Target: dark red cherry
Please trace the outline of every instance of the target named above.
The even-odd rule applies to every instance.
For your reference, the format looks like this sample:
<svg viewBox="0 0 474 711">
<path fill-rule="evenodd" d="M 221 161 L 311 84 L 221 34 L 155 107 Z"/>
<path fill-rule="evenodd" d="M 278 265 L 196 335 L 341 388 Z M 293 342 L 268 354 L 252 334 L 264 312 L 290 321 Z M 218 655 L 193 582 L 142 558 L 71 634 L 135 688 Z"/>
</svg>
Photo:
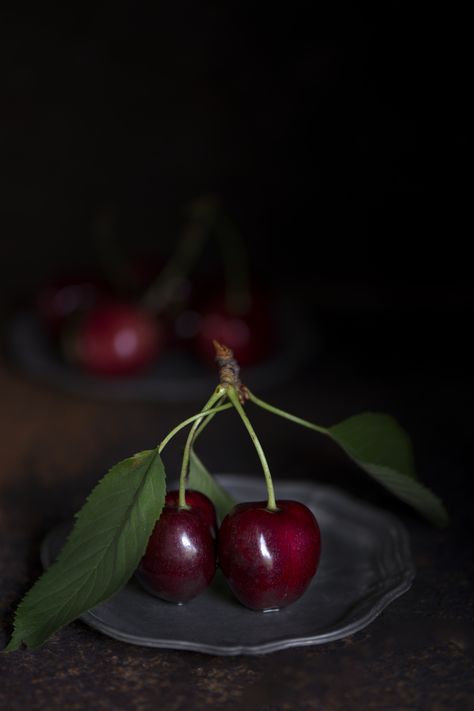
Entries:
<svg viewBox="0 0 474 711">
<path fill-rule="evenodd" d="M 270 511 L 264 502 L 250 502 L 237 505 L 224 519 L 219 531 L 219 562 L 224 575 L 231 589 L 242 604 L 252 609 L 259 610 L 281 608 L 294 602 L 305 592 L 318 567 L 321 546 L 319 526 L 313 514 L 306 506 L 299 502 L 282 500 L 277 502 L 278 511 Z"/>
<path fill-rule="evenodd" d="M 213 364 L 215 356 L 213 339 L 226 344 L 233 352 L 240 365 L 245 366 L 257 363 L 269 355 L 274 345 L 275 331 L 270 307 L 267 299 L 260 294 L 252 293 L 250 302 L 245 310 L 232 309 L 223 295 L 215 296 L 200 306 L 199 310 L 200 318 L 194 342 L 197 353 L 205 360 Z"/>
<path fill-rule="evenodd" d="M 216 545 L 208 523 L 199 508 L 179 509 L 175 502 L 166 504 L 149 540 L 146 552 L 136 573 L 138 579 L 147 591 L 169 602 L 184 603 L 201 593 L 212 581 L 216 567 Z"/>
<path fill-rule="evenodd" d="M 86 312 L 81 319 L 66 332 L 65 355 L 75 364 L 92 374 L 121 376 L 141 372 L 151 365 L 158 355 L 163 345 L 162 329 L 154 316 L 134 304 L 110 301 L 99 305 Z"/>
<path fill-rule="evenodd" d="M 200 492 L 186 488 L 185 496 L 187 505 L 198 512 L 199 512 L 209 528 L 213 537 L 216 538 L 217 532 L 217 520 L 215 507 L 208 497 Z M 175 490 L 167 492 L 165 501 L 167 505 L 177 507 L 179 499 L 179 490 Z"/>
</svg>

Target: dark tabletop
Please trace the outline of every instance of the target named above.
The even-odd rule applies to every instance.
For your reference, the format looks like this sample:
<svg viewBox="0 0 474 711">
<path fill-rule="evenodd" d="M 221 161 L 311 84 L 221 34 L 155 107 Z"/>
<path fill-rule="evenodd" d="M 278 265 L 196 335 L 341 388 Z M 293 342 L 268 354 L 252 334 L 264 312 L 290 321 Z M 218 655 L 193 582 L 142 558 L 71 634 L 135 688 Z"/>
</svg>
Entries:
<svg viewBox="0 0 474 711">
<path fill-rule="evenodd" d="M 78 13 L 71 2 L 54 11 L 38 4 L 29 12 L 8 9 L 1 12 L 2 104 L 0 115 L 0 332 L 19 303 L 25 303 L 44 278 L 106 258 L 94 240 L 93 221 L 107 205 L 118 209 L 118 243 L 128 248 L 171 247 L 188 200 L 216 191 L 242 230 L 257 272 L 284 292 L 296 288 L 314 316 L 321 347 L 304 371 L 266 396 L 269 401 L 325 426 L 365 410 L 391 412 L 412 435 L 419 477 L 443 497 L 453 519 L 449 528 L 439 532 L 393 499 L 317 435 L 254 410 L 253 420 L 267 450 L 275 479 L 295 477 L 331 483 L 396 514 L 409 530 L 417 574 L 412 589 L 389 605 L 366 629 L 342 641 L 255 657 L 225 657 L 135 647 L 107 638 L 77 621 L 59 632 L 39 650 L 0 655 L 0 709 L 7 711 L 71 709 L 233 709 L 279 711 L 286 709 L 438 711 L 474 708 L 472 501 L 471 495 L 472 381 L 472 257 L 465 253 L 467 225 L 471 224 L 470 166 L 465 158 L 472 133 L 467 106 L 469 22 L 445 7 L 439 15 L 413 3 L 297 3 L 267 6 L 185 1 L 174 3 L 80 3 Z M 97 479 L 120 458 L 155 445 L 171 427 L 195 411 L 198 403 L 108 403 L 62 393 L 32 381 L 5 357 L 0 360 L 0 647 L 10 635 L 14 608 L 40 572 L 40 541 L 51 527 L 77 510 Z M 212 471 L 257 474 L 259 465 L 242 427 L 225 412 L 202 437 L 198 446 Z M 168 472 L 177 471 L 182 442 L 166 452 Z"/>
<path fill-rule="evenodd" d="M 440 376 L 438 356 L 427 360 L 418 335 L 416 355 L 405 345 L 368 362 L 368 350 L 347 345 L 355 357 L 348 360 L 342 337 L 332 332 L 331 347 L 324 348 L 305 371 L 266 398 L 323 425 L 367 409 L 387 411 L 396 416 L 413 436 L 418 469 L 424 481 L 443 495 L 454 521 L 445 531 L 436 530 L 396 502 L 315 435 L 255 410 L 252 418 L 265 443 L 276 478 L 303 477 L 332 483 L 397 514 L 409 529 L 417 573 L 412 589 L 394 602 L 366 629 L 341 641 L 314 647 L 288 650 L 257 657 L 221 657 L 196 653 L 139 648 L 110 639 L 78 622 L 69 625 L 37 651 L 20 651 L 0 657 L 0 707 L 7 709 L 145 709 L 232 708 L 241 709 L 469 709 L 474 703 L 473 672 L 474 623 L 472 533 L 467 482 L 467 451 L 470 397 L 464 365 L 445 360 L 446 372 Z M 40 572 L 39 545 L 48 528 L 77 509 L 97 478 L 117 459 L 155 444 L 171 426 L 196 409 L 194 404 L 113 404 L 63 394 L 31 382 L 5 361 L 0 370 L 0 424 L 2 433 L 0 586 L 1 616 L 4 641 L 10 632 L 14 605 Z M 255 455 L 240 424 L 233 427 L 229 415 L 216 420 L 199 445 L 213 471 L 257 473 Z M 169 471 L 178 466 L 181 444 L 170 451 L 167 461 Z M 365 321 L 359 317 L 359 335 Z"/>
</svg>

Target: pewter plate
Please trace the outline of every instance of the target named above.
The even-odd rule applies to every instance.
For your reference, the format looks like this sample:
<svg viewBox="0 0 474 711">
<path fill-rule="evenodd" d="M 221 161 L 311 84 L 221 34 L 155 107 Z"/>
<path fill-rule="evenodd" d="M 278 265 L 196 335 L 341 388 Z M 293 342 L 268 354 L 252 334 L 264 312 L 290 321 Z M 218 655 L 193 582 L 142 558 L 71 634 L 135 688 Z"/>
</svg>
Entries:
<svg viewBox="0 0 474 711">
<path fill-rule="evenodd" d="M 113 638 L 141 646 L 188 650 L 220 655 L 256 655 L 294 647 L 322 644 L 351 635 L 371 623 L 387 605 L 410 588 L 415 572 L 406 530 L 396 518 L 333 488 L 302 481 L 276 481 L 279 498 L 300 500 L 310 507 L 317 517 L 322 533 L 322 555 L 319 569 L 308 590 L 296 603 L 279 611 L 265 613 L 252 611 L 240 605 L 232 596 L 219 572 L 210 588 L 189 603 L 179 606 L 159 600 L 144 591 L 134 578 L 112 598 L 81 616 L 85 623 Z M 261 478 L 241 477 L 225 475 L 218 478 L 237 500 L 263 500 L 265 496 Z M 54 528 L 44 540 L 41 552 L 43 565 L 47 567 L 54 559 L 63 544 L 72 524 L 68 523 Z"/>
<path fill-rule="evenodd" d="M 7 344 L 11 358 L 19 367 L 37 380 L 66 392 L 104 400 L 135 401 L 160 401 L 175 402 L 201 400 L 209 396 L 216 384 L 216 372 L 183 349 L 170 349 L 162 353 L 153 368 L 144 374 L 119 378 L 93 376 L 79 371 L 62 360 L 54 348 L 35 313 L 27 310 L 17 313 L 10 323 L 7 334 Z M 245 368 L 245 381 L 247 385 L 260 391 L 278 386 L 294 377 L 317 353 L 319 345 L 317 335 L 302 304 L 289 297 L 275 304 L 277 331 L 274 351 L 265 361 Z"/>
</svg>

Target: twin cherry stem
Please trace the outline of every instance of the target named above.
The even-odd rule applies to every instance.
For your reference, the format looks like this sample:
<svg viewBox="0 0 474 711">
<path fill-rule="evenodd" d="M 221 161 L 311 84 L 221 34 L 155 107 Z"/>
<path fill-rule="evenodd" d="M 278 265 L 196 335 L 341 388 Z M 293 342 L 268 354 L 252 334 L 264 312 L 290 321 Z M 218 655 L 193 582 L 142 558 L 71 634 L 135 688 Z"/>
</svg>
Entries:
<svg viewBox="0 0 474 711">
<path fill-rule="evenodd" d="M 161 313 L 175 297 L 203 249 L 217 218 L 219 206 L 217 202 L 211 198 L 203 198 L 193 202 L 190 207 L 189 219 L 175 250 L 169 260 L 156 279 L 147 289 L 141 300 L 143 306 L 157 313 Z"/>
<path fill-rule="evenodd" d="M 146 290 L 141 299 L 142 306 L 156 313 L 160 313 L 173 301 L 201 254 L 213 231 L 217 240 L 225 274 L 226 290 L 226 302 L 231 311 L 237 313 L 245 313 L 250 305 L 250 292 L 247 259 L 244 243 L 240 233 L 223 212 L 217 199 L 211 196 L 197 199 L 190 205 L 188 221 L 172 255 L 158 276 Z"/>
<path fill-rule="evenodd" d="M 240 401 L 236 389 L 231 387 L 228 392 L 228 396 L 241 418 L 247 430 L 254 445 L 261 463 L 265 479 L 267 491 L 267 509 L 271 511 L 278 511 L 275 498 L 273 483 L 268 463 L 263 449 L 252 425 Z"/>
<path fill-rule="evenodd" d="M 182 429 L 188 425 L 192 425 L 187 438 L 184 449 L 179 484 L 179 491 L 178 508 L 183 509 L 189 508 L 186 502 L 186 483 L 193 444 L 215 415 L 231 408 L 235 409 L 239 415 L 254 445 L 261 464 L 265 480 L 267 492 L 267 510 L 272 511 L 278 511 L 272 478 L 266 455 L 254 429 L 244 409 L 244 403 L 249 400 L 263 409 L 295 423 L 323 434 L 329 435 L 328 430 L 269 404 L 253 395 L 239 380 L 239 367 L 233 356 L 232 351 L 226 347 L 214 342 L 217 354 L 216 359 L 220 367 L 220 383 L 199 413 L 186 419 L 171 430 L 157 448 L 160 454 L 170 440 Z"/>
<path fill-rule="evenodd" d="M 178 504 L 179 508 L 187 508 L 185 496 L 186 479 L 188 471 L 192 446 L 196 437 L 198 429 L 203 429 L 204 422 L 208 423 L 215 413 L 209 413 L 213 405 L 223 399 L 225 392 L 225 388 L 219 385 L 205 405 L 201 412 L 201 417 L 194 422 L 188 435 L 184 450 L 179 485 L 179 497 Z"/>
</svg>

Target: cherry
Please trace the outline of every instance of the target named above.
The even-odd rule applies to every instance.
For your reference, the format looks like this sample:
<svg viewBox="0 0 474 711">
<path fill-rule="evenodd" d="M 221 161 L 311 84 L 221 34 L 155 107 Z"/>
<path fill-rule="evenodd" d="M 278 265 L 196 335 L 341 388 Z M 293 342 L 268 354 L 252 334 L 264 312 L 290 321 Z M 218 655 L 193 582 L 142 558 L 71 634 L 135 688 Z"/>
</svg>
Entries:
<svg viewBox="0 0 474 711">
<path fill-rule="evenodd" d="M 266 502 L 250 502 L 237 505 L 224 519 L 219 531 L 219 563 L 230 587 L 240 602 L 251 609 L 260 610 L 280 608 L 291 604 L 303 594 L 316 572 L 320 556 L 320 530 L 314 515 L 304 504 L 295 501 L 281 500 L 277 502 L 277 510 L 268 510 Z"/>
<path fill-rule="evenodd" d="M 184 603 L 201 593 L 212 581 L 216 567 L 216 544 L 210 529 L 208 518 L 209 506 L 213 508 L 210 501 L 205 505 L 205 495 L 194 496 L 199 492 L 186 493 L 187 508 L 178 508 L 178 492 L 170 492 L 166 497 L 165 506 L 149 540 L 146 552 L 140 564 L 136 574 L 139 581 L 147 591 L 169 602 Z"/>
<path fill-rule="evenodd" d="M 208 497 L 198 491 L 187 489 L 185 495 L 187 505 L 199 512 L 202 517 L 208 526 L 212 536 L 216 538 L 218 529 L 217 522 L 216 511 L 214 506 Z M 178 489 L 173 491 L 167 492 L 165 502 L 168 505 L 177 507 L 179 500 L 179 493 Z"/>
<path fill-rule="evenodd" d="M 75 364 L 89 372 L 102 375 L 123 375 L 137 373 L 150 366 L 157 356 L 163 344 L 162 330 L 157 320 L 145 310 L 130 303 L 109 301 L 98 305 L 87 312 L 65 335 L 65 355 Z"/>
<path fill-rule="evenodd" d="M 260 293 L 252 292 L 248 307 L 243 310 L 232 309 L 227 303 L 224 294 L 210 298 L 199 307 L 200 319 L 194 341 L 196 351 L 207 363 L 214 363 L 215 355 L 213 345 L 214 340 L 224 343 L 232 350 L 239 364 L 244 366 L 254 364 L 262 360 L 269 355 L 274 344 L 275 331 L 269 305 L 266 297 Z"/>
<path fill-rule="evenodd" d="M 42 322 L 52 336 L 57 336 L 66 320 L 77 314 L 90 308 L 106 296 L 109 290 L 105 283 L 93 274 L 76 274 L 63 276 L 41 286 L 36 295 L 36 310 Z"/>
</svg>

